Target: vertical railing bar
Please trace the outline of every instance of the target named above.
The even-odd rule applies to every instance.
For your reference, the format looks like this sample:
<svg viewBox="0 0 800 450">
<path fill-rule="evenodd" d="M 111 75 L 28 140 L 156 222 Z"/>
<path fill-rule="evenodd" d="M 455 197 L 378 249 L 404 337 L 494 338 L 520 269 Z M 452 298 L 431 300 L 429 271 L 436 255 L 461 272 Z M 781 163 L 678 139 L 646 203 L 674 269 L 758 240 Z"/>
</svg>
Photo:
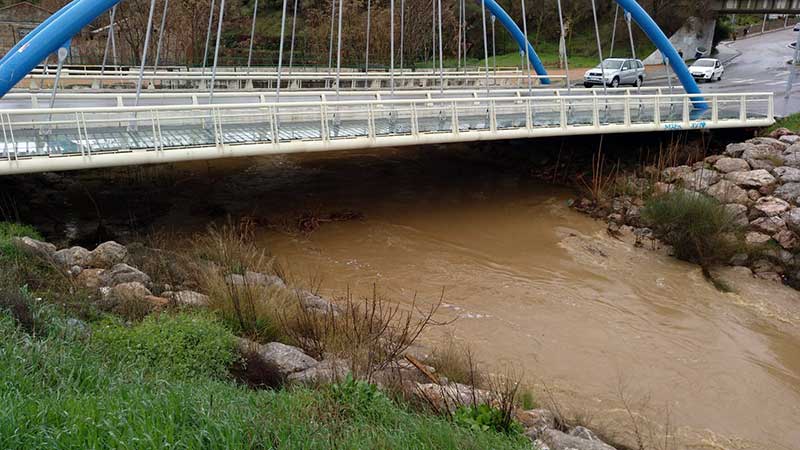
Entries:
<svg viewBox="0 0 800 450">
<path fill-rule="evenodd" d="M 460 132 L 460 125 L 458 120 L 457 109 L 457 102 L 453 101 L 451 103 L 451 123 L 452 131 L 454 135 L 458 135 Z"/>
<path fill-rule="evenodd" d="M 89 143 L 89 139 L 88 126 L 85 117 L 85 113 L 81 111 L 81 121 L 83 128 L 84 133 L 84 137 L 86 142 L 85 147 L 90 157 L 92 153 L 91 148 L 91 147 Z"/>
<path fill-rule="evenodd" d="M 712 98 L 712 123 L 716 125 L 719 121 L 719 99 L 715 94 Z"/>
<path fill-rule="evenodd" d="M 741 122 L 745 122 L 746 120 L 746 94 L 745 96 L 744 94 L 740 96 L 740 113 L 739 117 Z"/>
<path fill-rule="evenodd" d="M 80 121 L 80 117 L 78 112 L 76 112 L 75 115 L 76 126 L 78 134 L 78 142 L 81 155 L 85 157 L 85 153 L 84 148 L 82 134 Z"/>
<path fill-rule="evenodd" d="M 11 151 L 9 148 L 8 141 L 5 128 L 5 121 L 2 114 L 0 114 L 0 126 L 2 129 L 3 136 L 4 142 L 4 147 L 7 153 L 7 159 L 10 163 L 11 159 Z M 48 149 L 49 151 L 49 146 Z"/>
<path fill-rule="evenodd" d="M 10 116 L 7 112 L 6 116 L 8 124 L 10 138 L 11 138 L 12 143 L 14 150 L 14 159 L 17 160 L 19 159 L 18 152 L 18 150 L 13 130 L 13 125 Z"/>
</svg>

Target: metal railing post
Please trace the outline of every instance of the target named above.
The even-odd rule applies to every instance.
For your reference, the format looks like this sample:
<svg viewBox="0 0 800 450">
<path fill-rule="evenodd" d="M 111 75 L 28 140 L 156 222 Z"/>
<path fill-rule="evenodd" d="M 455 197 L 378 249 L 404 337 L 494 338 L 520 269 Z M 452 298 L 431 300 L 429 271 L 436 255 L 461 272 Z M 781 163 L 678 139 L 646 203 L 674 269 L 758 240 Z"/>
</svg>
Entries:
<svg viewBox="0 0 800 450">
<path fill-rule="evenodd" d="M 741 122 L 746 122 L 747 115 L 746 112 L 747 106 L 746 95 L 742 94 L 740 98 L 740 113 L 739 118 Z"/>
<path fill-rule="evenodd" d="M 532 108 L 532 104 L 531 106 L 532 99 L 528 97 L 525 101 L 526 128 L 530 131 L 534 130 L 533 129 Z"/>
<path fill-rule="evenodd" d="M 716 125 L 719 121 L 719 99 L 715 94 L 712 98 L 712 123 Z"/>
<path fill-rule="evenodd" d="M 768 119 L 772 121 L 774 121 L 775 112 L 774 109 L 774 95 L 770 94 L 769 96 L 768 94 Z"/>
<path fill-rule="evenodd" d="M 690 102 L 688 96 L 684 96 L 683 99 L 682 120 L 684 127 L 689 128 L 690 124 Z"/>
<path fill-rule="evenodd" d="M 630 100 L 630 92 L 631 91 L 627 90 L 624 99 L 624 107 L 625 109 L 623 117 L 625 127 L 631 127 Z"/>
<path fill-rule="evenodd" d="M 653 116 L 654 120 L 654 124 L 658 127 L 660 127 L 661 123 L 661 114 L 660 110 L 661 104 L 661 96 L 660 91 L 659 89 L 659 94 L 655 97 L 654 98 L 654 112 Z"/>
<path fill-rule="evenodd" d="M 496 104 L 495 100 L 491 100 L 489 101 L 490 123 L 490 131 L 495 132 L 497 131 L 496 108 Z"/>
<path fill-rule="evenodd" d="M 565 130 L 567 129 L 568 123 L 567 111 L 566 98 L 559 95 L 557 97 L 560 104 L 560 127 Z"/>
<path fill-rule="evenodd" d="M 592 106 L 592 123 L 595 128 L 600 128 L 600 123 L 599 104 L 597 95 L 593 91 Z"/>
<path fill-rule="evenodd" d="M 411 131 L 413 136 L 419 137 L 419 126 L 418 119 L 417 102 L 415 101 L 411 103 Z"/>
<path fill-rule="evenodd" d="M 457 104 L 454 100 L 451 104 L 451 120 L 452 130 L 453 134 L 457 135 L 460 133 L 460 129 L 457 112 Z"/>
<path fill-rule="evenodd" d="M 374 118 L 374 104 L 370 102 L 368 105 L 368 112 L 367 110 L 368 116 L 368 136 L 373 142 L 376 138 L 375 134 L 376 134 Z"/>
</svg>

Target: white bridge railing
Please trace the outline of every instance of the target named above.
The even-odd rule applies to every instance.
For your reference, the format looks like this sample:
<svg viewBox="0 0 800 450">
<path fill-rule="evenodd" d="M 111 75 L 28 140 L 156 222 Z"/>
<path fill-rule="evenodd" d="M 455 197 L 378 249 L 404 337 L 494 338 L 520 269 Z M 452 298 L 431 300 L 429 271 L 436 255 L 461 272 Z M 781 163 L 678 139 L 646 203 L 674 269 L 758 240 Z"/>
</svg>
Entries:
<svg viewBox="0 0 800 450">
<path fill-rule="evenodd" d="M 601 95 L 594 92 L 590 95 L 573 96 L 406 99 L 360 101 L 266 102 L 204 105 L 200 104 L 124 107 L 0 109 L 0 174 L 77 169 L 298 152 L 568 135 L 769 126 L 774 122 L 772 93 L 710 94 L 702 96 L 708 109 L 700 110 L 697 96 L 682 94 Z"/>
</svg>

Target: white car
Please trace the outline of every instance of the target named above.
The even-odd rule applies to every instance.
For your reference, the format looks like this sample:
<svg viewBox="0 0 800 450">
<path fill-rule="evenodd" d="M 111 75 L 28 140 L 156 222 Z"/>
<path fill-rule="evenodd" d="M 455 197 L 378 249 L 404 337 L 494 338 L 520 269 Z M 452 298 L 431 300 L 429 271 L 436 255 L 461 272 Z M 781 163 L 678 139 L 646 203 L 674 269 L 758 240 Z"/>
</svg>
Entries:
<svg viewBox="0 0 800 450">
<path fill-rule="evenodd" d="M 719 60 L 710 58 L 702 58 L 697 60 L 689 67 L 689 71 L 695 79 L 710 82 L 716 80 L 721 80 L 724 72 L 724 67 Z"/>
</svg>

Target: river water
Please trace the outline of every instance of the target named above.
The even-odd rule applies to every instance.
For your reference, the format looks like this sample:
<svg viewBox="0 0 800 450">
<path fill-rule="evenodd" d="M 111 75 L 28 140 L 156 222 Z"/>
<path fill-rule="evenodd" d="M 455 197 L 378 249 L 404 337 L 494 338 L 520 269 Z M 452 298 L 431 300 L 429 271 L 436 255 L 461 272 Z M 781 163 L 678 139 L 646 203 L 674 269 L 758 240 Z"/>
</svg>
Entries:
<svg viewBox="0 0 800 450">
<path fill-rule="evenodd" d="M 524 371 L 527 380 L 535 384 L 544 402 L 543 385 L 566 407 L 592 417 L 594 422 L 612 430 L 630 428 L 623 397 L 632 411 L 648 417 L 647 432 L 660 433 L 668 423 L 679 440 L 674 448 L 800 449 L 800 294 L 772 283 L 724 274 L 736 291 L 723 294 L 705 281 L 699 269 L 647 248 L 638 248 L 609 236 L 602 224 L 573 211 L 566 205 L 574 191 L 532 181 L 518 165 L 492 165 L 491 150 L 429 149 L 388 150 L 378 156 L 364 154 L 298 155 L 181 167 L 180 180 L 158 194 L 159 210 L 152 224 L 155 229 L 199 230 L 226 215 L 273 226 L 258 226 L 258 242 L 284 262 L 296 279 L 321 281 L 323 294 L 340 295 L 348 288 L 358 295 L 369 294 L 374 284 L 393 301 L 431 303 L 445 292 L 438 319 L 458 319 L 445 330 L 432 330 L 423 340 L 434 345 L 446 333 L 471 346 L 482 363 L 498 372 L 510 364 Z M 295 231 L 291 225 L 302 215 L 324 218 L 343 211 L 357 213 L 342 221 L 321 221 L 310 234 Z M 94 198 L 103 214 L 125 214 L 125 201 L 110 200 L 98 193 Z"/>
</svg>

